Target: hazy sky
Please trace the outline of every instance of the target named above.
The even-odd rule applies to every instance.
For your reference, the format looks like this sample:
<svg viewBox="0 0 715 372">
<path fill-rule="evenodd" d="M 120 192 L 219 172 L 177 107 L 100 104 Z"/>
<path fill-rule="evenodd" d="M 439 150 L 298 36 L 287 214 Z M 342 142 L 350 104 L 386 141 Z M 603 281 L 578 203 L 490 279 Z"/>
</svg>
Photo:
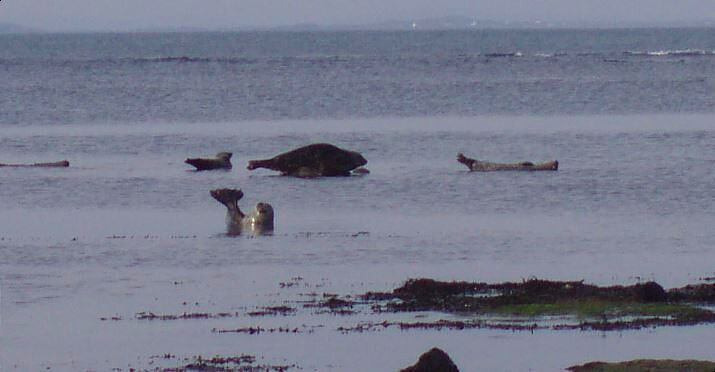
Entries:
<svg viewBox="0 0 715 372">
<path fill-rule="evenodd" d="M 217 0 L 0 0 L 0 23 L 13 23 L 48 30 L 114 30 L 187 27 L 218 28 L 249 26 L 277 26 L 310 23 L 321 25 L 345 25 L 368 24 L 390 20 L 405 20 L 457 15 L 486 19 L 520 21 L 554 21 L 624 23 L 636 22 L 663 23 L 703 20 L 715 20 L 715 0 L 471 0 Z"/>
</svg>

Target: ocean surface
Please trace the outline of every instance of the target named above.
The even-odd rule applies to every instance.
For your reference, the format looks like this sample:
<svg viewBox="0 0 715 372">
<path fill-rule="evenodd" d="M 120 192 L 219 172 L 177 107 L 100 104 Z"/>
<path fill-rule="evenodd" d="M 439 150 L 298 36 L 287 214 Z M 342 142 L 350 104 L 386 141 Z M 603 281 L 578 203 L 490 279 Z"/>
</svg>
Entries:
<svg viewBox="0 0 715 372">
<path fill-rule="evenodd" d="M 462 370 L 555 370 L 593 360 L 624 360 L 641 358 L 712 359 L 715 328 L 707 326 L 617 332 L 404 331 L 392 330 L 345 335 L 335 330 L 365 319 L 299 312 L 296 316 L 148 322 L 136 319 L 136 313 L 238 312 L 300 300 L 302 291 L 347 294 L 392 290 L 409 278 L 426 277 L 445 280 L 516 281 L 533 277 L 612 285 L 654 280 L 668 288 L 701 282 L 715 271 L 715 29 L 641 29 L 633 30 L 504 30 L 492 31 L 55 34 L 0 35 L 0 164 L 70 160 L 70 168 L 0 168 L 0 370 L 103 370 L 178 366 L 183 357 L 252 354 L 268 364 L 296 364 L 305 370 L 397 370 L 415 362 L 419 354 L 436 345 L 446 350 Z M 369 176 L 296 180 L 265 170 L 247 171 L 247 160 L 265 158 L 313 142 L 329 142 L 365 155 Z M 263 200 L 272 204 L 278 214 L 273 236 L 225 236 L 225 208 L 210 197 L 208 190 L 221 187 L 242 188 L 244 210 Z M 477 159 L 505 162 L 559 160 L 559 172 L 471 173 L 455 160 L 458 151 Z M 195 172 L 182 161 L 188 157 L 210 156 L 220 151 L 233 151 L 232 171 Z M 216 334 L 212 328 L 302 326 L 315 332 L 296 334 Z M 305 285 L 296 289 L 280 285 L 297 278 Z"/>
<path fill-rule="evenodd" d="M 711 29 L 648 29 L 640 30 L 561 30 L 291 33 L 281 32 L 233 33 L 0 35 L 0 77 L 4 87 L 0 93 L 0 125 L 79 123 L 231 122 L 249 120 L 437 116 L 449 115 L 470 116 L 488 114 L 610 114 L 690 112 L 712 112 L 715 108 L 715 31 Z"/>
</svg>

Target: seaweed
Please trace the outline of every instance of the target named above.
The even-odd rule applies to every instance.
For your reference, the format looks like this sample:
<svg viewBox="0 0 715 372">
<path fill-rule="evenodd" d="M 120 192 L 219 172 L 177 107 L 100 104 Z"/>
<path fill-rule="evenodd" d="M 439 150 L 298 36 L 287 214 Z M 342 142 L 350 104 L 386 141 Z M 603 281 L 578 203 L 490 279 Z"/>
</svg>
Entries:
<svg viewBox="0 0 715 372">
<path fill-rule="evenodd" d="M 697 305 L 715 303 L 715 284 L 691 285 L 666 291 L 656 282 L 640 283 L 628 286 L 621 285 L 602 287 L 578 281 L 552 281 L 533 278 L 519 282 L 508 282 L 492 284 L 481 282 L 445 282 L 421 278 L 407 280 L 404 284 L 390 292 L 367 292 L 359 298 L 372 303 L 373 312 L 409 312 L 432 311 L 468 316 L 506 316 L 512 319 L 551 316 L 575 316 L 581 319 L 580 323 L 554 325 L 546 327 L 506 324 L 506 329 L 586 329 L 599 330 L 638 329 L 646 327 L 701 324 L 715 322 L 715 313 Z M 501 328 L 504 323 L 478 321 L 474 322 L 392 323 L 387 325 L 399 325 L 401 329 L 417 328 Z M 340 329 L 349 331 L 375 328 L 364 327 Z"/>
<path fill-rule="evenodd" d="M 613 372 L 638 371 L 663 372 L 670 371 L 711 372 L 715 370 L 715 362 L 708 361 L 686 360 L 659 360 L 642 359 L 630 361 L 613 363 L 599 362 L 592 362 L 577 366 L 568 367 L 567 370 L 575 372 L 588 372 L 592 371 Z"/>
<path fill-rule="evenodd" d="M 213 372 L 224 371 L 238 371 L 242 372 L 275 371 L 282 372 L 294 368 L 298 368 L 296 364 L 288 365 L 256 365 L 256 357 L 244 354 L 239 356 L 231 356 L 227 357 L 215 356 L 211 358 L 204 358 L 201 356 L 194 357 L 189 360 L 185 359 L 187 364 L 173 368 L 167 368 L 161 370 L 164 372 L 177 372 L 200 371 L 209 371 Z"/>
</svg>

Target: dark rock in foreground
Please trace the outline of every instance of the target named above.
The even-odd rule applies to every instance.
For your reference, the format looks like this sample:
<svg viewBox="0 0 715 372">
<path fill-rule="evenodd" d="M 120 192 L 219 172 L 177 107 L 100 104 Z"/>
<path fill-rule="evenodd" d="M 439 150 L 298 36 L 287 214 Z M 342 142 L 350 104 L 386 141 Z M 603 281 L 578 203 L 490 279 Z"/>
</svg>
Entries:
<svg viewBox="0 0 715 372">
<path fill-rule="evenodd" d="M 436 347 L 420 355 L 418 362 L 414 365 L 401 370 L 400 372 L 459 372 L 459 370 L 448 355 L 448 354 Z"/>
</svg>

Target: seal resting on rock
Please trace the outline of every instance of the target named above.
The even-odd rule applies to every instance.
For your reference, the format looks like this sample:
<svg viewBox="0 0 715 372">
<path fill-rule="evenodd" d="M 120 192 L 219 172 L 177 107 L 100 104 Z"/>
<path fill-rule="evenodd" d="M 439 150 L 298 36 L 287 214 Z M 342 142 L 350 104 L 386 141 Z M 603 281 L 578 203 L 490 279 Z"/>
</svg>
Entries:
<svg viewBox="0 0 715 372">
<path fill-rule="evenodd" d="M 512 163 L 498 163 L 482 161 L 466 157 L 462 153 L 458 153 L 457 157 L 457 161 L 467 166 L 472 171 L 554 171 L 558 170 L 558 161 L 549 161 L 541 163 L 524 162 Z"/>
<path fill-rule="evenodd" d="M 400 372 L 459 372 L 458 368 L 447 354 L 447 353 L 436 347 L 422 354 L 416 364 L 401 370 Z"/>
<path fill-rule="evenodd" d="M 284 175 L 307 178 L 314 177 L 349 176 L 351 171 L 356 168 L 364 165 L 368 162 L 360 153 L 342 149 L 330 144 L 321 143 L 319 144 L 313 144 L 280 154 L 270 159 L 249 161 L 247 169 L 252 170 L 259 168 L 265 168 L 281 172 Z"/>
<path fill-rule="evenodd" d="M 195 167 L 197 171 L 220 169 L 231 169 L 232 165 L 230 161 L 232 154 L 231 152 L 220 152 L 216 154 L 215 158 L 189 158 L 185 160 L 185 163 L 189 164 Z"/>
<path fill-rule="evenodd" d="M 0 167 L 69 167 L 70 163 L 66 160 L 61 160 L 63 161 L 53 162 L 44 163 L 22 164 L 8 164 L 0 163 Z"/>
<path fill-rule="evenodd" d="M 227 228 L 227 234 L 232 236 L 239 235 L 245 230 L 250 232 L 255 235 L 269 234 L 273 231 L 274 223 L 274 212 L 272 207 L 269 203 L 260 202 L 256 204 L 255 209 L 248 214 L 244 214 L 240 209 L 237 203 L 243 196 L 243 192 L 239 189 L 233 189 L 223 188 L 209 191 L 212 197 L 227 207 L 227 214 L 226 218 Z"/>
</svg>

